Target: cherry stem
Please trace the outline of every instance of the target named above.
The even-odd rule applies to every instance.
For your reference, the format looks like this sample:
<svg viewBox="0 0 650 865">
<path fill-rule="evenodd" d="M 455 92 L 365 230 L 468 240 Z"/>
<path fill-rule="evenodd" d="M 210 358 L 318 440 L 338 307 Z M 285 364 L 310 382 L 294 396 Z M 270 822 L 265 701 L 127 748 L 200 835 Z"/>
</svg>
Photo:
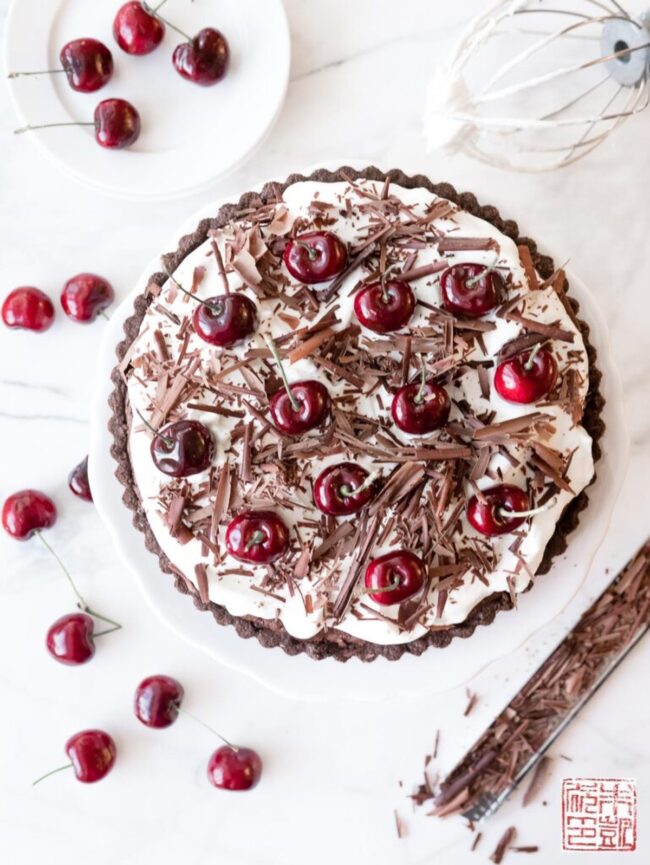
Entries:
<svg viewBox="0 0 650 865">
<path fill-rule="evenodd" d="M 192 42 L 191 37 L 182 30 L 161 15 L 157 11 L 164 3 L 160 3 L 154 10 L 146 3 L 142 1 L 142 6 L 147 13 L 158 19 L 167 26 L 185 38 L 187 42 Z"/>
<path fill-rule="evenodd" d="M 32 782 L 32 787 L 49 777 L 55 774 L 64 770 L 72 768 L 73 763 L 70 763 L 52 770 L 41 776 Z"/>
<path fill-rule="evenodd" d="M 421 377 L 421 381 L 420 386 L 416 395 L 414 399 L 414 402 L 419 405 L 424 401 L 424 395 L 426 387 L 426 368 L 425 364 L 424 359 L 421 359 L 421 367 L 420 371 Z"/>
<path fill-rule="evenodd" d="M 378 587 L 373 588 L 367 587 L 361 589 L 361 594 L 375 594 L 386 592 L 390 592 L 394 591 L 400 587 L 401 581 L 399 577 L 390 582 L 386 587 Z"/>
<path fill-rule="evenodd" d="M 99 636 L 122 628 L 121 624 L 105 616 L 98 613 L 87 606 L 80 605 L 80 608 L 85 612 L 93 617 L 113 626 L 109 631 L 104 631 L 93 635 L 95 636 Z"/>
<path fill-rule="evenodd" d="M 95 122 L 55 122 L 57 123 L 52 123 L 36 125 L 30 125 L 14 130 L 14 134 L 21 134 L 32 131 L 41 129 L 58 127 L 81 126 L 95 126 Z"/>
<path fill-rule="evenodd" d="M 389 295 L 385 285 L 387 277 L 399 266 L 396 262 L 395 264 L 389 266 L 380 277 L 380 280 L 382 292 L 382 297 L 384 304 L 388 304 L 390 300 L 390 295 Z"/>
<path fill-rule="evenodd" d="M 193 300 L 204 305 L 216 315 L 220 314 L 222 310 L 221 305 L 210 303 L 200 298 L 180 285 L 180 284 L 172 274 L 167 271 L 165 271 L 168 277 L 175 285 L 179 290 Z"/>
<path fill-rule="evenodd" d="M 135 410 L 138 415 L 147 428 L 156 436 L 160 437 L 165 444 L 169 447 L 172 447 L 174 443 L 172 439 L 166 436 L 154 428 L 152 424 L 146 419 L 140 411 L 136 408 Z"/>
<path fill-rule="evenodd" d="M 296 245 L 303 249 L 307 252 L 310 261 L 314 261 L 318 258 L 318 254 L 317 250 L 304 241 L 295 241 Z"/>
<path fill-rule="evenodd" d="M 508 519 L 532 516 L 545 512 L 555 505 L 553 501 L 539 507 L 522 511 L 512 511 L 504 507 L 497 508 L 497 512 L 498 516 Z"/>
<path fill-rule="evenodd" d="M 298 412 L 300 408 L 300 404 L 297 399 L 293 396 L 277 347 L 274 342 L 270 337 L 263 337 L 276 363 L 291 405 L 294 412 Z"/>
<path fill-rule="evenodd" d="M 541 348 L 541 343 L 537 343 L 526 361 L 523 366 L 524 370 L 528 372 L 532 369 L 536 357 L 538 353 Z"/>
<path fill-rule="evenodd" d="M 376 480 L 381 474 L 379 470 L 378 470 L 371 473 L 359 487 L 353 489 L 347 484 L 342 485 L 339 489 L 340 494 L 344 497 L 356 496 L 363 492 L 374 484 Z"/>
<path fill-rule="evenodd" d="M 245 549 L 248 551 L 253 547 L 261 543 L 265 540 L 265 533 L 259 530 L 254 531 L 246 545 Z"/>
<path fill-rule="evenodd" d="M 40 540 L 57 562 L 65 575 L 73 591 L 78 598 L 80 609 L 87 610 L 87 605 L 85 600 L 77 588 L 72 577 L 60 558 L 42 535 L 41 531 L 37 530 L 36 533 Z"/>
<path fill-rule="evenodd" d="M 234 745 L 221 734 L 212 727 L 189 711 L 187 709 L 181 708 L 175 704 L 172 704 L 178 714 L 184 715 L 190 718 L 194 721 L 202 726 L 213 734 L 228 746 L 236 752 L 240 749 Z"/>
<path fill-rule="evenodd" d="M 485 268 L 482 272 L 467 280 L 465 284 L 467 288 L 472 288 L 475 284 L 488 275 L 497 269 L 497 265 L 498 259 L 491 264 L 485 267 Z"/>
<path fill-rule="evenodd" d="M 110 321 L 110 318 L 104 310 L 100 310 L 99 313 L 105 320 Z"/>
<path fill-rule="evenodd" d="M 66 71 L 62 68 L 56 69 L 22 72 L 13 72 L 8 74 L 7 77 L 9 79 L 14 79 L 20 77 L 50 74 L 64 73 Z"/>
</svg>

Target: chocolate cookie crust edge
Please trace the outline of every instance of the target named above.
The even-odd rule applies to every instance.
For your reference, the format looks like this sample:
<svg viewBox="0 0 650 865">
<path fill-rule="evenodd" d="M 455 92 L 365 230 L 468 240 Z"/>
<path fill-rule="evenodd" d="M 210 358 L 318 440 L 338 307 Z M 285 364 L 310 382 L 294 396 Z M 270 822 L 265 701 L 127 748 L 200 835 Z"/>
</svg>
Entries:
<svg viewBox="0 0 650 865">
<path fill-rule="evenodd" d="M 509 593 L 499 592 L 484 599 L 470 613 L 464 622 L 429 633 L 406 644 L 394 645 L 374 644 L 333 629 L 326 629 L 312 638 L 301 640 L 290 635 L 279 620 L 268 620 L 255 617 L 235 617 L 224 607 L 213 602 L 202 603 L 194 586 L 170 561 L 158 544 L 143 508 L 129 458 L 128 441 L 130 422 L 126 387 L 120 365 L 137 335 L 152 297 L 141 294 L 135 300 L 133 313 L 124 323 L 124 338 L 116 347 L 118 362 L 111 375 L 114 388 L 108 401 L 113 413 L 108 425 L 113 437 L 111 454 L 117 463 L 115 475 L 124 488 L 123 502 L 133 513 L 133 526 L 143 534 L 146 548 L 157 557 L 162 571 L 173 575 L 177 591 L 190 596 L 198 609 L 211 612 L 219 625 L 233 625 L 241 638 L 255 637 L 265 648 L 278 646 L 289 655 L 304 653 L 316 660 L 331 657 L 343 662 L 354 656 L 367 663 L 380 656 L 396 661 L 405 653 L 420 655 L 429 647 L 444 648 L 455 638 L 470 637 L 478 625 L 490 625 L 498 612 L 514 608 Z M 278 201 L 288 186 L 306 180 L 322 182 L 369 179 L 382 182 L 389 178 L 391 182 L 406 188 L 423 188 L 456 204 L 464 210 L 490 223 L 516 243 L 529 248 L 536 270 L 546 280 L 555 270 L 551 257 L 539 253 L 536 242 L 520 235 L 517 222 L 502 219 L 497 209 L 490 205 L 481 206 L 472 193 L 459 193 L 448 183 L 433 183 L 423 175 L 410 176 L 396 169 L 385 172 L 371 166 L 360 171 L 344 166 L 335 171 L 320 169 L 307 176 L 292 174 L 282 183 L 268 182 L 260 192 L 246 192 L 236 204 L 222 205 L 215 217 L 201 220 L 195 231 L 181 238 L 177 250 L 162 257 L 166 269 L 173 273 L 185 257 L 205 242 L 209 230 L 220 228 L 242 215 L 242 211 Z M 568 296 L 572 315 L 584 338 L 589 364 L 589 385 L 582 422 L 593 441 L 593 458 L 596 463 L 602 454 L 599 442 L 605 427 L 600 415 L 605 402 L 599 390 L 601 375 L 596 366 L 596 351 L 589 341 L 589 326 L 578 317 L 579 304 Z M 578 526 L 581 512 L 588 506 L 588 490 L 583 490 L 565 509 L 547 546 L 536 577 L 549 571 L 554 558 L 566 551 L 568 543 L 567 536 Z M 151 275 L 149 282 L 162 286 L 167 279 L 166 273 L 158 272 Z"/>
</svg>

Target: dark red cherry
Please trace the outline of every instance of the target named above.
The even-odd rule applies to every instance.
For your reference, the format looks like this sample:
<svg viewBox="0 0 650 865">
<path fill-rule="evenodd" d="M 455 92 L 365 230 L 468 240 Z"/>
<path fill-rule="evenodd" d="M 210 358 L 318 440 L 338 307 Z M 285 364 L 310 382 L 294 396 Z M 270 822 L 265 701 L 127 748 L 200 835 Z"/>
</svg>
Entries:
<svg viewBox="0 0 650 865">
<path fill-rule="evenodd" d="M 315 284 L 331 280 L 343 271 L 347 263 L 348 253 L 346 245 L 333 232 L 323 231 L 315 231 L 302 234 L 288 241 L 284 253 L 284 262 L 287 269 L 293 277 L 303 283 L 310 284 Z"/>
<path fill-rule="evenodd" d="M 276 392 L 270 400 L 270 411 L 274 422 L 277 428 L 288 435 L 295 436 L 319 426 L 329 415 L 331 404 L 331 399 L 327 388 L 317 380 L 308 380 L 290 384 L 291 398 L 284 388 Z"/>
<path fill-rule="evenodd" d="M 92 658 L 95 653 L 95 645 L 93 640 L 94 620 L 88 614 L 80 612 L 62 616 L 48 629 L 46 637 L 46 647 L 51 656 L 61 663 L 69 665 L 77 665 L 85 663 Z"/>
<path fill-rule="evenodd" d="M 43 493 L 28 489 L 16 493 L 8 497 L 4 503 L 2 511 L 2 524 L 6 531 L 16 540 L 27 540 L 37 531 L 51 527 L 56 521 L 57 513 L 53 501 Z"/>
<path fill-rule="evenodd" d="M 113 70 L 113 59 L 110 50 L 100 41 L 90 38 L 74 39 L 64 45 L 60 53 L 60 60 L 71 88 L 76 91 L 86 93 L 97 91 L 107 83 L 111 77 Z"/>
<path fill-rule="evenodd" d="M 224 745 L 215 751 L 210 758 L 207 771 L 209 780 L 212 785 L 220 789 L 235 791 L 243 791 L 251 789 L 259 782 L 262 771 L 262 762 L 259 756 L 253 749 Z"/>
<path fill-rule="evenodd" d="M 176 679 L 165 675 L 156 675 L 145 678 L 138 686 L 135 693 L 134 711 L 136 716 L 145 726 L 153 728 L 164 728 L 169 726 L 177 719 L 184 694 L 184 689 Z"/>
<path fill-rule="evenodd" d="M 400 280 L 386 280 L 383 285 L 379 282 L 369 284 L 355 294 L 354 305 L 355 314 L 363 326 L 377 333 L 387 333 L 399 330 L 407 324 L 415 309 L 416 303 L 415 296 L 409 284 Z"/>
<path fill-rule="evenodd" d="M 500 363 L 496 369 L 494 381 L 495 388 L 501 397 L 507 401 L 524 404 L 535 402 L 548 393 L 555 385 L 558 375 L 558 368 L 553 354 L 544 348 L 520 353 Z"/>
<path fill-rule="evenodd" d="M 163 473 L 172 477 L 185 477 L 203 472 L 210 466 L 214 453 L 214 439 L 208 427 L 196 420 L 182 420 L 170 423 L 157 432 L 151 443 L 151 454 L 156 467 Z"/>
<path fill-rule="evenodd" d="M 65 750 L 70 760 L 77 779 L 84 783 L 93 783 L 100 780 L 106 776 L 113 766 L 116 758 L 116 746 L 111 736 L 103 731 L 95 729 L 91 730 L 85 730 L 75 734 L 66 742 Z"/>
<path fill-rule="evenodd" d="M 95 137 L 97 142 L 103 147 L 109 149 L 121 149 L 131 146 L 139 137 L 141 126 L 140 115 L 132 104 L 122 99 L 115 98 L 104 100 L 97 105 L 94 114 Z"/>
<path fill-rule="evenodd" d="M 254 564 L 266 564 L 274 561 L 282 556 L 289 547 L 289 532 L 287 527 L 280 517 L 272 511 L 258 511 L 248 510 L 235 517 L 228 526 L 226 532 L 226 546 L 230 555 L 242 561 Z"/>
<path fill-rule="evenodd" d="M 18 329 L 26 329 L 39 332 L 47 330 L 53 322 L 55 313 L 54 307 L 49 297 L 37 288 L 33 287 L 21 287 L 13 290 L 5 299 L 2 305 L 2 320 L 7 327 Z"/>
<path fill-rule="evenodd" d="M 467 516 L 470 523 L 477 531 L 486 536 L 495 536 L 510 533 L 525 521 L 526 516 L 516 517 L 511 514 L 529 510 L 530 505 L 528 496 L 525 491 L 516 486 L 508 484 L 501 484 L 485 490 L 481 490 L 481 497 L 473 496 L 468 503 L 467 510 Z"/>
<path fill-rule="evenodd" d="M 453 266 L 443 272 L 440 281 L 443 305 L 448 311 L 468 317 L 475 318 L 482 316 L 494 309 L 499 303 L 504 290 L 503 281 L 499 273 L 482 264 L 462 263 Z"/>
<path fill-rule="evenodd" d="M 330 466 L 322 471 L 314 482 L 313 493 L 315 505 L 323 512 L 333 516 L 349 515 L 362 509 L 373 497 L 376 491 L 376 484 L 365 486 L 370 474 L 358 464 L 347 462 L 338 464 Z"/>
<path fill-rule="evenodd" d="M 128 54 L 142 56 L 150 53 L 160 44 L 164 37 L 165 29 L 163 22 L 148 11 L 143 3 L 138 0 L 133 0 L 124 4 L 117 12 L 113 24 L 113 35 L 120 48 Z"/>
<path fill-rule="evenodd" d="M 408 550 L 397 550 L 385 554 L 371 561 L 366 568 L 364 581 L 367 589 L 374 590 L 369 593 L 370 598 L 378 604 L 387 606 L 400 603 L 418 592 L 423 587 L 426 570 L 424 564 L 420 558 Z"/>
<path fill-rule="evenodd" d="M 172 57 L 173 65 L 180 75 L 185 79 L 203 86 L 211 86 L 220 81 L 226 74 L 229 58 L 229 47 L 226 39 L 218 30 L 211 28 L 204 28 L 188 42 L 179 44 L 175 49 Z"/>
<path fill-rule="evenodd" d="M 86 501 L 92 501 L 92 493 L 90 487 L 88 476 L 88 457 L 85 457 L 72 471 L 68 477 L 68 485 L 71 491 L 78 497 Z"/>
<path fill-rule="evenodd" d="M 111 304 L 114 298 L 114 290 L 108 281 L 98 275 L 90 273 L 81 273 L 68 280 L 65 284 L 61 294 L 61 304 L 66 315 L 74 321 L 82 323 L 90 323 Z"/>
<path fill-rule="evenodd" d="M 198 335 L 208 343 L 222 347 L 229 347 L 239 342 L 254 332 L 257 326 L 257 309 L 255 303 L 244 294 L 226 294 L 208 298 L 203 303 L 198 303 L 193 316 L 193 324 Z"/>
<path fill-rule="evenodd" d="M 450 401 L 445 389 L 431 381 L 427 381 L 423 388 L 421 383 L 416 382 L 400 387 L 395 394 L 391 406 L 392 417 L 397 427 L 408 434 L 421 435 L 429 433 L 444 426 L 448 419 L 450 411 Z"/>
</svg>

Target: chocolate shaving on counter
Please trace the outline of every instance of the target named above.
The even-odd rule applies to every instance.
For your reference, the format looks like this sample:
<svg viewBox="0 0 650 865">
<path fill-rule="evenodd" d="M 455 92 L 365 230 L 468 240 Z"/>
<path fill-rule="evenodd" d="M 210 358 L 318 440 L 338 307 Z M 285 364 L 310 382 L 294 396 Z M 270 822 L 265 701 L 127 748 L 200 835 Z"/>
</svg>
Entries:
<svg viewBox="0 0 650 865">
<path fill-rule="evenodd" d="M 615 660 L 650 627 L 650 542 L 649 540 L 582 616 L 574 627 L 440 785 L 438 794 L 433 796 L 436 816 L 471 811 L 483 796 L 498 798 L 507 793 L 530 758 L 546 747 L 553 734 L 576 707 L 591 694 L 592 688 Z M 536 793 L 542 770 L 538 769 L 529 787 L 528 802 Z"/>
<path fill-rule="evenodd" d="M 551 762 L 551 758 L 545 754 L 538 762 L 531 776 L 531 779 L 522 799 L 522 804 L 524 808 L 534 800 L 542 787 L 545 779 L 544 777 Z"/>
<path fill-rule="evenodd" d="M 489 858 L 496 865 L 500 865 L 507 850 L 510 846 L 516 835 L 516 828 L 511 826 L 505 832 L 494 851 Z"/>
</svg>

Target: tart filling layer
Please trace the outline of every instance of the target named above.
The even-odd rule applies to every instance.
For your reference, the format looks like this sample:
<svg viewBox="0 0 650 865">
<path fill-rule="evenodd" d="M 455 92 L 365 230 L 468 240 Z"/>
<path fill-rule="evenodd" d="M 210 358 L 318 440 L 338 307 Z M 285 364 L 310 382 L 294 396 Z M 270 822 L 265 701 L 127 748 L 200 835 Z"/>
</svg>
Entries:
<svg viewBox="0 0 650 865">
<path fill-rule="evenodd" d="M 288 187 L 277 204 L 264 207 L 222 229 L 184 259 L 150 304 L 128 358 L 127 383 L 131 422 L 129 446 L 134 478 L 149 522 L 161 549 L 201 594 L 238 617 L 279 618 L 288 633 L 303 640 L 329 628 L 381 645 L 408 643 L 432 630 L 462 622 L 480 601 L 495 592 L 519 593 L 529 586 L 565 506 L 593 479 L 592 439 L 579 424 L 588 387 L 588 360 L 583 338 L 554 282 L 546 286 L 521 259 L 516 245 L 493 226 L 427 191 L 368 181 L 326 183 L 300 182 Z M 281 385 L 265 336 L 277 344 L 290 383 L 314 379 L 326 386 L 332 401 L 331 417 L 318 428 L 295 437 L 278 434 L 269 417 L 269 399 Z M 161 474 L 150 456 L 151 434 L 138 415 L 157 429 L 172 420 L 198 420 L 211 430 L 216 447 L 209 469 L 182 479 Z M 225 536 L 229 520 L 244 509 L 275 511 L 290 529 L 290 551 L 269 566 L 242 563 L 227 552 Z M 230 293 L 247 295 L 257 308 L 256 331 L 231 348 L 213 347 L 196 333 L 191 322 L 197 305 L 181 288 L 204 300 L 224 293 L 226 279 Z M 291 276 L 281 258 L 287 239 L 316 229 L 332 232 L 348 246 L 348 265 L 341 278 L 307 287 Z M 326 467 L 350 461 L 379 476 L 377 492 L 363 511 L 347 516 L 327 517 L 314 505 L 313 482 Z M 497 364 L 537 345 L 552 352 L 559 370 L 552 392 L 530 405 L 507 401 L 494 388 Z M 391 417 L 391 401 L 398 387 L 419 380 L 423 363 L 427 377 L 445 388 L 451 404 L 448 424 L 428 436 L 402 432 Z M 477 264 L 500 275 L 501 295 L 496 309 L 478 318 L 466 318 L 444 310 L 439 279 L 447 267 L 462 263 Z M 467 499 L 500 483 L 526 489 L 533 506 L 545 508 L 511 532 L 489 538 L 475 530 L 467 519 Z M 382 335 L 361 325 L 353 307 L 360 289 L 382 277 L 407 280 L 418 302 L 406 326 Z M 413 552 L 427 565 L 423 589 L 398 605 L 377 604 L 363 586 L 366 563 L 396 549 Z"/>
</svg>

